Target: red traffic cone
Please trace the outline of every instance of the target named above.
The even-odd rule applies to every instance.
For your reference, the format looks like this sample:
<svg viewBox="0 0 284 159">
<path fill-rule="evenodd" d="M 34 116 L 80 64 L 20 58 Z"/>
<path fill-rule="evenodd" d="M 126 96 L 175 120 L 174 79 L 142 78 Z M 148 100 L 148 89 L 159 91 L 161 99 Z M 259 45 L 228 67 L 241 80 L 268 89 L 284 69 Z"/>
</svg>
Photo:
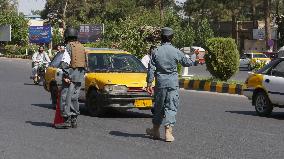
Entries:
<svg viewBox="0 0 284 159">
<path fill-rule="evenodd" d="M 56 109 L 54 121 L 54 126 L 58 124 L 64 123 L 64 120 L 61 114 L 60 107 L 60 98 L 61 92 L 62 91 L 58 90 L 57 101 L 56 105 Z"/>
</svg>

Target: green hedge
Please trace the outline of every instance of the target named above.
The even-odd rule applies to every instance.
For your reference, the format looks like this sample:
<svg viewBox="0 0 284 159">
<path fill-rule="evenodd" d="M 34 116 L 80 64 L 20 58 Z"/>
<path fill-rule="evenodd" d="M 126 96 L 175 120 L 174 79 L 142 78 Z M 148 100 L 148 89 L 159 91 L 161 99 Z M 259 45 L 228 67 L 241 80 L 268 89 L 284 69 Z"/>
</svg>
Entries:
<svg viewBox="0 0 284 159">
<path fill-rule="evenodd" d="M 206 65 L 208 70 L 211 74 L 214 77 L 223 81 L 226 81 L 230 78 L 238 71 L 239 65 L 239 54 L 237 49 L 237 45 L 236 45 L 234 40 L 230 38 L 212 38 L 208 40 L 207 40 L 206 44 L 208 52 L 205 56 Z"/>
<path fill-rule="evenodd" d="M 4 52 L 2 52 L 6 55 L 26 55 L 26 50 L 28 54 L 28 55 L 32 55 L 36 50 L 37 52 L 38 46 L 34 45 L 19 46 L 17 45 L 6 45 L 4 48 Z"/>
</svg>

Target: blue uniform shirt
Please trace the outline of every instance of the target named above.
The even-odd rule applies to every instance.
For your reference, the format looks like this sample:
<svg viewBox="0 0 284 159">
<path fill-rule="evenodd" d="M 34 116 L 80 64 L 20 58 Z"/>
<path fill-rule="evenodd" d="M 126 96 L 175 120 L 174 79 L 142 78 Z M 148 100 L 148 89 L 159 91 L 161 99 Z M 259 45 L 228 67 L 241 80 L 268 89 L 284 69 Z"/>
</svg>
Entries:
<svg viewBox="0 0 284 159">
<path fill-rule="evenodd" d="M 156 78 L 156 87 L 159 88 L 179 88 L 177 66 L 179 62 L 183 67 L 188 67 L 192 65 L 192 61 L 188 58 L 179 50 L 171 45 L 171 43 L 164 43 L 159 47 L 154 50 L 151 56 L 151 60 L 150 60 L 148 69 L 147 78 L 147 85 L 150 86 L 154 79 L 155 76 Z"/>
</svg>

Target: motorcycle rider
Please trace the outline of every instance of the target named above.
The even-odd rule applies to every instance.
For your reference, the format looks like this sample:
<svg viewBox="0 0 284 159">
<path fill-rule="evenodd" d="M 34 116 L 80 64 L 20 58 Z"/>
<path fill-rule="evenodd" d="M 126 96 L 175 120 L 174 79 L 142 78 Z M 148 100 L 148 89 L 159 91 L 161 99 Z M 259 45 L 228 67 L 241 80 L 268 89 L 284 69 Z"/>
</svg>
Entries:
<svg viewBox="0 0 284 159">
<path fill-rule="evenodd" d="M 46 66 L 47 67 L 50 62 L 51 62 L 49 57 L 47 53 L 44 50 L 44 46 L 39 46 L 38 51 L 39 52 L 34 53 L 32 57 L 33 66 L 32 71 L 32 80 L 33 78 L 35 82 L 37 82 L 38 70 L 38 69 L 41 64 L 45 64 Z"/>
</svg>

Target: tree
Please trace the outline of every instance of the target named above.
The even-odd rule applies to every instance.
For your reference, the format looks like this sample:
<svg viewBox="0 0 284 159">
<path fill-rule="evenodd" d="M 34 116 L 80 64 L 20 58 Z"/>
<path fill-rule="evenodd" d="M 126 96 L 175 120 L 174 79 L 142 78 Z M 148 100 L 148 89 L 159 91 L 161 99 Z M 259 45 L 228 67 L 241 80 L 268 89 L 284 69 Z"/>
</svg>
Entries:
<svg viewBox="0 0 284 159">
<path fill-rule="evenodd" d="M 199 21 L 198 21 L 195 28 L 196 28 L 195 33 L 195 43 L 197 46 L 201 46 L 204 47 L 207 40 L 214 37 L 214 33 L 207 19 L 203 19 Z"/>
<path fill-rule="evenodd" d="M 10 12 L 12 11 L 16 11 L 16 7 L 17 3 L 16 2 L 18 1 L 12 0 L 0 0 L 0 13 Z"/>
<path fill-rule="evenodd" d="M 12 11 L 13 12 L 1 13 L 0 14 L 0 25 L 4 25 L 6 24 L 11 25 L 12 31 L 12 37 L 11 42 L 8 43 L 12 44 L 25 45 L 28 43 L 28 23 L 25 19 L 23 15 L 19 15 L 18 17 L 17 13 Z"/>
<path fill-rule="evenodd" d="M 209 53 L 205 54 L 206 67 L 213 77 L 219 79 L 223 81 L 227 81 L 230 78 L 237 72 L 239 65 L 239 54 L 237 48 L 237 46 L 234 40 L 230 38 L 213 38 L 207 40 L 206 44 L 208 52 Z"/>
</svg>

